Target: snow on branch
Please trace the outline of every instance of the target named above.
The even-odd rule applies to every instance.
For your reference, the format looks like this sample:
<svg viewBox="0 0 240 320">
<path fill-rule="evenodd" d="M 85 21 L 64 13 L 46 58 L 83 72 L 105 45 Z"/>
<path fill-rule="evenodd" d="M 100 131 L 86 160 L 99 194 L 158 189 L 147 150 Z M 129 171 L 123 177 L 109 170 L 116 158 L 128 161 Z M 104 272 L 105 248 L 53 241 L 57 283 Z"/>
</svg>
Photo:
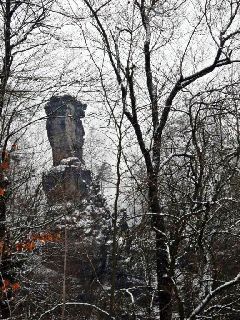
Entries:
<svg viewBox="0 0 240 320">
<path fill-rule="evenodd" d="M 240 282 L 240 272 L 234 279 L 227 282 L 218 287 L 214 290 L 209 292 L 209 293 L 195 309 L 191 314 L 187 320 L 195 320 L 197 315 L 201 312 L 202 312 L 205 307 L 213 298 L 226 289 Z"/>
<path fill-rule="evenodd" d="M 45 316 L 46 315 L 52 312 L 58 308 L 64 305 L 68 306 L 70 305 L 79 306 L 83 306 L 92 308 L 96 310 L 109 317 L 109 319 L 110 319 L 114 320 L 115 318 L 110 316 L 110 314 L 104 310 L 100 308 L 95 305 L 87 303 L 73 302 L 66 302 L 65 304 L 61 303 L 56 305 L 52 308 L 44 312 L 38 319 L 39 320 L 43 319 Z"/>
</svg>

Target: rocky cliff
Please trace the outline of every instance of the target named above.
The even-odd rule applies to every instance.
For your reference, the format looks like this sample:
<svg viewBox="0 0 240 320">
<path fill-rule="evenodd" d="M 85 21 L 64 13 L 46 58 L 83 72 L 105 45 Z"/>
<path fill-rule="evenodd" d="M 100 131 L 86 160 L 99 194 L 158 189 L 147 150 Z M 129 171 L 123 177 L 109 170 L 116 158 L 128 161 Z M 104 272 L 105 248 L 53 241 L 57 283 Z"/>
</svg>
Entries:
<svg viewBox="0 0 240 320">
<path fill-rule="evenodd" d="M 85 113 L 86 105 L 83 104 L 70 95 L 66 95 L 62 96 L 52 97 L 45 107 L 47 118 L 46 128 L 49 141 L 52 149 L 53 163 L 53 167 L 43 175 L 43 188 L 50 204 L 69 201 L 77 202 L 86 195 L 88 187 L 91 181 L 91 176 L 90 171 L 84 169 L 83 155 L 84 135 L 84 130 L 81 119 L 85 117 Z"/>
</svg>

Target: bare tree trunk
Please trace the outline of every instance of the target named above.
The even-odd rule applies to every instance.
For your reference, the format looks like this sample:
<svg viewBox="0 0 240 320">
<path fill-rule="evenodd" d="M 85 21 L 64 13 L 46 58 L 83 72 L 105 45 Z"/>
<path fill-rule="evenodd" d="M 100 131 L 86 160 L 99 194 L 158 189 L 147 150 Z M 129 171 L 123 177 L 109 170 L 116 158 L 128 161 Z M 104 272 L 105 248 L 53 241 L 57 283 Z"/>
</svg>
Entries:
<svg viewBox="0 0 240 320">
<path fill-rule="evenodd" d="M 120 167 L 121 163 L 122 153 L 122 125 L 124 114 L 123 112 L 122 114 L 119 123 L 118 123 L 117 119 L 113 116 L 115 124 L 118 134 L 118 149 L 117 154 L 116 175 L 117 173 L 116 189 L 114 205 L 113 220 L 112 218 L 113 228 L 113 236 L 112 259 L 111 282 L 110 303 L 110 317 L 114 316 L 115 312 L 115 297 L 116 281 L 116 277 L 118 258 L 118 228 L 117 224 L 118 214 L 118 205 L 120 193 L 121 175 Z M 123 104 L 125 104 L 125 99 L 123 99 Z"/>
<path fill-rule="evenodd" d="M 167 241 L 166 230 L 163 216 L 161 214 L 161 208 L 159 202 L 157 179 L 156 175 L 151 175 L 149 183 L 149 207 L 151 211 L 152 215 L 152 227 L 155 233 L 155 240 L 156 262 L 157 284 L 157 288 L 159 303 L 159 312 L 160 320 L 170 320 L 172 317 L 172 303 L 173 287 L 173 283 L 169 274 L 170 265 L 169 252 Z"/>
<path fill-rule="evenodd" d="M 68 246 L 67 238 L 68 234 L 67 233 L 66 216 L 65 217 L 65 223 L 64 240 L 64 256 L 63 273 L 63 279 L 62 296 L 62 309 L 61 320 L 64 320 L 65 318 L 66 300 L 66 280 L 67 262 L 67 255 L 68 249 L 67 244 Z"/>
<path fill-rule="evenodd" d="M 6 90 L 8 80 L 12 61 L 11 52 L 11 41 L 10 43 L 11 37 L 11 19 L 12 15 L 11 10 L 11 0 L 6 0 L 5 6 L 4 19 L 4 34 L 5 50 L 3 60 L 3 64 L 1 72 L 0 91 L 0 117 L 2 114 L 3 107 L 4 105 L 4 101 Z"/>
<path fill-rule="evenodd" d="M 111 283 L 110 302 L 110 316 L 114 316 L 115 302 L 115 295 L 116 281 L 117 263 L 118 255 L 117 228 L 118 208 L 118 202 L 120 190 L 120 167 L 119 169 L 121 158 L 121 149 L 120 147 L 118 151 L 117 162 L 117 182 L 115 199 L 114 204 L 114 209 L 112 222 L 113 224 L 112 229 L 113 227 L 113 235 L 112 256 L 112 260 L 111 279 Z"/>
<path fill-rule="evenodd" d="M 12 60 L 11 55 L 11 19 L 12 15 L 11 10 L 11 0 L 6 0 L 5 4 L 3 4 L 5 12 L 4 13 L 4 51 L 3 64 L 0 76 L 0 117 L 2 117 L 2 112 L 4 105 L 4 99 L 5 99 L 7 83 L 9 78 L 10 68 Z M 4 283 L 4 271 L 9 270 L 9 265 L 8 242 L 6 238 L 7 229 L 6 228 L 6 181 L 7 181 L 3 167 L 0 170 L 0 188 L 5 192 L 0 197 L 0 240 L 2 249 L 1 256 L 0 266 L 1 278 L 1 282 Z M 2 319 L 6 319 L 10 317 L 11 312 L 7 295 L 7 292 L 2 295 L 0 303 L 0 307 L 2 316 Z M 1 151 L 1 164 L 6 160 L 6 151 L 4 147 Z M 3 146 L 3 141 L 0 142 Z"/>
<path fill-rule="evenodd" d="M 8 270 L 8 264 L 9 259 L 7 251 L 6 230 L 6 207 L 5 198 L 4 196 L 0 196 L 0 240 L 2 244 L 2 248 L 0 264 L 1 278 L 0 278 L 2 283 L 1 286 L 5 285 L 4 284 L 4 281 L 3 274 L 5 270 Z M 1 311 L 2 319 L 6 319 L 10 317 L 11 313 L 11 312 L 8 300 L 7 293 L 3 292 L 2 297 L 0 301 L 0 307 Z"/>
</svg>

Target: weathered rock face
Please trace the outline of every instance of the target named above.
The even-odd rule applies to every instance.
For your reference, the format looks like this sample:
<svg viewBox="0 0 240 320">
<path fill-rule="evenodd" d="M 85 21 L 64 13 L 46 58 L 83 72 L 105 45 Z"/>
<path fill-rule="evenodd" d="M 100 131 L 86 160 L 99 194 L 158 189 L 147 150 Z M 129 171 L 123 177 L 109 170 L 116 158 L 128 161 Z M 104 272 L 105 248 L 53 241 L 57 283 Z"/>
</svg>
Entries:
<svg viewBox="0 0 240 320">
<path fill-rule="evenodd" d="M 60 165 L 52 167 L 48 172 L 43 175 L 43 187 L 48 199 L 51 204 L 70 201 L 79 202 L 87 195 L 88 191 L 88 187 L 90 183 L 91 179 L 91 175 L 89 170 L 85 170 L 81 168 L 81 164 L 78 158 L 69 158 L 63 159 L 60 163 Z"/>
<path fill-rule="evenodd" d="M 82 163 L 82 150 L 84 142 L 84 130 L 81 119 L 85 117 L 85 112 L 86 106 L 69 95 L 65 95 L 60 97 L 52 97 L 49 102 L 45 107 L 45 110 L 48 117 L 46 126 L 47 130 L 48 136 L 49 141 L 52 148 L 53 160 L 53 166 L 59 165 L 61 160 L 66 158 L 73 157 L 77 157 Z"/>
<path fill-rule="evenodd" d="M 83 169 L 83 159 L 82 159 L 84 139 L 84 130 L 81 119 L 85 116 L 86 105 L 82 104 L 74 98 L 68 95 L 60 97 L 52 97 L 45 108 L 48 117 L 46 126 L 49 141 L 52 148 L 53 160 L 53 166 L 48 172 L 43 175 L 43 188 L 50 204 L 69 201 L 79 202 L 86 194 L 91 181 L 91 175 L 89 170 Z"/>
</svg>

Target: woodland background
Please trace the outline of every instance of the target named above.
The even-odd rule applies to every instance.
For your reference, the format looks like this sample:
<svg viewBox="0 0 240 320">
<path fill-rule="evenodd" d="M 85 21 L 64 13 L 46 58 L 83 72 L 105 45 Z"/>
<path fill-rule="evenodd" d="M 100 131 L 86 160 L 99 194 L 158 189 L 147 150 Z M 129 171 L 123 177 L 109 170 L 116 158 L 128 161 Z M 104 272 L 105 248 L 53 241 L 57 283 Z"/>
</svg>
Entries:
<svg viewBox="0 0 240 320">
<path fill-rule="evenodd" d="M 240 49 L 240 0 L 121 0 L 40 0 L 0 0 L 0 119 L 1 123 L 0 206 L 1 295 L 0 306 L 3 319 L 128 319 L 193 320 L 197 319 L 236 320 L 240 319 L 240 259 L 239 248 L 240 225 L 239 206 L 240 184 L 239 167 L 240 145 L 239 75 Z M 68 202 L 53 206 L 48 203 L 42 188 L 42 175 L 51 165 L 51 150 L 46 136 L 44 107 L 51 97 L 69 94 L 88 105 L 84 125 L 86 133 L 84 149 L 85 167 L 93 173 L 88 196 L 74 203 Z"/>
</svg>

